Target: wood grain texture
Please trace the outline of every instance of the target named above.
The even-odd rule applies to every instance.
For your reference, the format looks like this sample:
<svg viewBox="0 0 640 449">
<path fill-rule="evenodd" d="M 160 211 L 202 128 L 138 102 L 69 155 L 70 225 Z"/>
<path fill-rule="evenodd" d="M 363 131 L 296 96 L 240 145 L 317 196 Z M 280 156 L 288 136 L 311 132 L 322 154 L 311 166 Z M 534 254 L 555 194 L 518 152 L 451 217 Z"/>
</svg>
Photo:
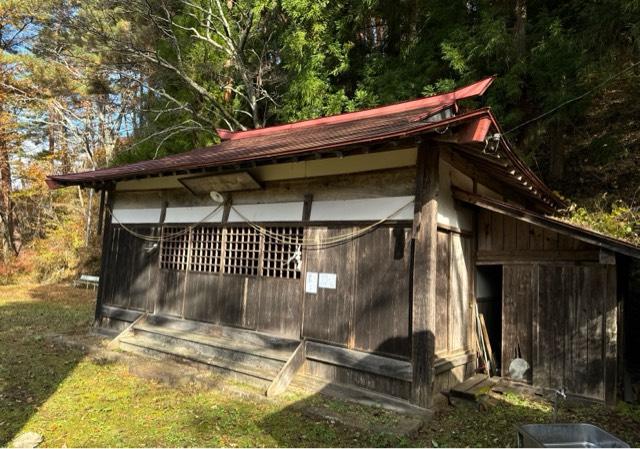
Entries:
<svg viewBox="0 0 640 449">
<path fill-rule="evenodd" d="M 554 389 L 563 386 L 572 394 L 599 401 L 615 402 L 617 379 L 617 311 L 616 266 L 593 264 L 548 264 L 515 265 L 505 266 L 503 272 L 503 371 L 504 375 L 519 343 L 523 358 L 529 362 L 532 368 L 530 380 L 535 387 Z"/>
<path fill-rule="evenodd" d="M 181 317 L 183 310 L 183 306 L 186 272 L 166 270 L 159 270 L 157 279 L 159 292 L 161 292 L 156 298 L 155 313 L 165 315 Z"/>
<path fill-rule="evenodd" d="M 471 293 L 470 288 L 471 286 L 470 279 L 472 271 L 471 262 L 471 244 L 468 238 L 465 238 L 458 234 L 451 234 L 450 274 L 449 285 L 450 298 L 449 303 L 449 344 L 448 353 L 457 352 L 467 349 L 470 345 L 469 324 L 472 319 L 470 303 Z"/>
<path fill-rule="evenodd" d="M 409 357 L 409 320 L 411 240 L 409 228 L 399 227 L 381 227 L 358 239 L 356 250 L 358 256 L 356 273 L 354 323 L 354 348 L 381 354 L 390 354 Z"/>
<path fill-rule="evenodd" d="M 617 397 L 618 375 L 618 362 L 617 358 L 618 342 L 617 338 L 618 332 L 618 303 L 617 274 L 615 266 L 607 266 L 607 281 L 606 296 L 604 306 L 604 371 L 605 402 L 609 405 L 615 405 Z"/>
<path fill-rule="evenodd" d="M 426 408 L 431 406 L 433 395 L 436 319 L 437 248 L 437 217 L 439 180 L 438 175 L 439 147 L 422 144 L 418 149 L 416 176 L 416 193 L 414 227 L 414 253 L 412 309 L 412 361 L 413 365 L 412 402 L 417 405 Z"/>
<path fill-rule="evenodd" d="M 365 372 L 410 382 L 412 377 L 412 368 L 410 362 L 390 358 L 368 353 L 341 348 L 316 342 L 309 341 L 307 344 L 307 358 L 313 360 L 358 370 Z"/>
<path fill-rule="evenodd" d="M 436 296 L 436 318 L 435 341 L 435 348 L 436 354 L 445 354 L 449 352 L 450 333 L 449 329 L 450 323 L 450 304 L 451 264 L 451 242 L 450 233 L 446 232 L 438 231 L 438 254 Z"/>
<path fill-rule="evenodd" d="M 318 250 L 311 249 L 306 251 L 306 263 L 307 271 L 316 272 L 337 273 L 336 289 L 324 289 L 318 288 L 317 294 L 311 293 L 304 293 L 304 326 L 303 336 L 312 339 L 348 346 L 351 340 L 351 331 L 353 324 L 353 307 L 355 292 L 356 246 L 354 241 Z M 308 229 L 309 238 L 313 241 L 320 242 L 327 238 L 342 235 L 348 232 L 353 232 L 355 228 L 344 228 L 332 229 L 321 227 Z"/>
<path fill-rule="evenodd" d="M 332 383 L 354 386 L 409 400 L 411 396 L 411 383 L 354 369 L 313 360 L 307 359 L 304 368 L 304 374 L 326 380 Z"/>
<path fill-rule="evenodd" d="M 290 384 L 296 374 L 303 366 L 306 360 L 306 342 L 302 340 L 293 353 L 275 377 L 265 393 L 267 397 L 273 397 L 285 391 Z"/>
<path fill-rule="evenodd" d="M 572 286 L 572 282 L 569 278 L 572 273 L 560 266 L 550 266 L 540 265 L 539 270 L 539 295 L 537 299 L 537 337 L 534 341 L 534 351 L 536 355 L 533 359 L 533 385 L 549 388 L 558 388 L 565 385 L 564 379 L 565 365 L 566 341 L 565 337 L 567 320 L 567 292 L 565 287 L 565 282 Z"/>
<path fill-rule="evenodd" d="M 302 297 L 304 293 L 304 279 L 264 278 L 252 279 L 249 285 L 254 287 L 249 289 L 247 302 L 249 313 L 256 315 L 254 319 L 258 330 L 276 335 L 297 339 L 301 337 L 302 305 Z M 251 309 L 257 304 L 257 309 Z"/>
<path fill-rule="evenodd" d="M 576 260 L 583 260 L 596 261 L 598 256 L 598 248 L 566 235 L 561 235 L 551 230 L 498 213 L 483 209 L 478 209 L 478 222 L 477 247 L 479 260 L 485 262 L 508 263 L 518 261 Z"/>
<path fill-rule="evenodd" d="M 157 263 L 158 251 L 151 248 L 149 243 L 134 236 L 121 227 L 110 225 L 107 232 L 109 236 L 105 253 L 105 264 L 103 278 L 104 283 L 103 296 L 103 303 L 131 309 L 151 311 L 152 306 L 148 301 L 154 296 L 156 275 L 158 270 Z M 134 231 L 146 235 L 157 235 L 157 228 L 136 226 Z"/>
<path fill-rule="evenodd" d="M 508 368 L 511 362 L 519 354 L 531 365 L 533 359 L 532 336 L 532 315 L 531 311 L 533 299 L 537 297 L 537 286 L 538 282 L 536 265 L 512 265 L 503 267 L 503 300 L 502 323 L 502 375 L 508 378 Z M 531 381 L 530 372 L 527 380 Z"/>
</svg>

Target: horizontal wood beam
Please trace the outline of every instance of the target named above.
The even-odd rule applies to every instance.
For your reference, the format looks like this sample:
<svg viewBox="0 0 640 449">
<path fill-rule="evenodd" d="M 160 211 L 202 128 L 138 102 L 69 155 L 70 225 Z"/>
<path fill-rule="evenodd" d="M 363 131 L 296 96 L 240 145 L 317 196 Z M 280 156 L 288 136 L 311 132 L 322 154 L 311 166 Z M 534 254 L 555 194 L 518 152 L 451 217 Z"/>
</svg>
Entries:
<svg viewBox="0 0 640 449">
<path fill-rule="evenodd" d="M 106 318 L 110 318 L 119 320 L 123 321 L 132 322 L 138 319 L 144 312 L 127 309 L 120 308 L 106 305 L 102 305 L 100 312 L 100 316 Z"/>
<path fill-rule="evenodd" d="M 435 373 L 436 375 L 441 374 L 462 365 L 464 365 L 473 361 L 475 357 L 475 353 L 471 352 L 466 352 L 459 355 L 451 355 L 441 356 L 436 358 L 434 366 Z"/>
<path fill-rule="evenodd" d="M 306 349 L 306 356 L 308 359 L 331 364 L 404 381 L 411 382 L 412 378 L 412 368 L 410 362 L 390 358 L 368 353 L 362 352 L 316 342 L 308 341 Z"/>
<path fill-rule="evenodd" d="M 478 250 L 476 258 L 477 262 L 507 262 L 511 263 L 520 261 L 524 262 L 541 261 L 599 261 L 599 251 L 595 250 L 536 250 L 528 249 L 526 250 L 504 250 L 488 251 Z"/>
</svg>

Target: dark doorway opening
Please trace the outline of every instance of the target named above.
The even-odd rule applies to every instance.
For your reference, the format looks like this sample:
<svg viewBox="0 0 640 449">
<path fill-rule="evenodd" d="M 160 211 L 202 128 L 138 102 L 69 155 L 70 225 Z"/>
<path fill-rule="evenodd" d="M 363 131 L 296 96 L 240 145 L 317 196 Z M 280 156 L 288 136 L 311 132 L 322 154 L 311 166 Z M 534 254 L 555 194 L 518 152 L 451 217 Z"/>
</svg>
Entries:
<svg viewBox="0 0 640 449">
<path fill-rule="evenodd" d="M 483 315 L 487 330 L 491 347 L 496 363 L 496 372 L 501 373 L 502 322 L 502 265 L 485 265 L 477 267 L 476 280 L 476 293 L 478 312 Z"/>
<path fill-rule="evenodd" d="M 623 300 L 623 319 L 622 326 L 623 350 L 620 355 L 623 359 L 623 397 L 626 402 L 640 404 L 640 353 L 637 349 L 640 345 L 640 328 L 637 324 L 637 318 L 640 314 L 640 261 L 635 259 L 619 258 L 618 283 L 620 287 L 620 294 Z"/>
</svg>

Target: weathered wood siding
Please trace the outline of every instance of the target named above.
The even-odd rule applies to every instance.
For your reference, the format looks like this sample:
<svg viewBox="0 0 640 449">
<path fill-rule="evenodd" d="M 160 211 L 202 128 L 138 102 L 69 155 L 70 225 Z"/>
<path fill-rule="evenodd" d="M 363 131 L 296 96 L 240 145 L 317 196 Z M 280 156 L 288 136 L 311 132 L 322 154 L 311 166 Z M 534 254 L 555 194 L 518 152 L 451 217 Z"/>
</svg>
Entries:
<svg viewBox="0 0 640 449">
<path fill-rule="evenodd" d="M 441 357 L 466 351 L 472 348 L 473 323 L 472 306 L 473 277 L 472 246 L 472 237 L 440 229 L 438 233 L 438 251 L 436 305 L 436 354 Z"/>
<path fill-rule="evenodd" d="M 537 387 L 548 388 L 566 387 L 570 393 L 609 403 L 615 402 L 617 383 L 617 286 L 615 262 L 599 263 L 600 251 L 587 243 L 495 213 L 482 210 L 478 212 L 478 263 L 503 265 L 502 295 L 502 374 L 507 377 L 510 362 L 518 356 L 528 361 L 531 367 L 526 380 Z"/>
<path fill-rule="evenodd" d="M 304 293 L 304 313 L 303 336 L 308 338 L 371 352 L 404 356 L 409 356 L 408 332 L 409 328 L 410 271 L 410 236 L 408 227 L 380 227 L 362 237 L 341 245 L 317 251 L 307 250 L 306 271 L 337 273 L 337 289 L 319 289 L 317 294 Z M 308 229 L 308 235 L 317 241 L 330 237 L 353 232 L 357 229 L 353 227 L 332 229 L 321 227 Z"/>
<path fill-rule="evenodd" d="M 435 367 L 436 373 L 433 391 L 437 393 L 447 390 L 474 374 L 475 360 L 473 348 L 473 311 L 472 307 L 473 277 L 473 241 L 470 235 L 438 229 L 438 238 L 437 286 L 436 291 L 436 333 L 435 337 L 437 362 Z"/>
<path fill-rule="evenodd" d="M 409 227 L 400 225 L 379 228 L 349 242 L 321 250 L 309 249 L 304 251 L 306 271 L 337 273 L 337 289 L 319 289 L 317 294 L 304 293 L 304 271 L 300 279 L 290 279 L 168 270 L 159 268 L 158 251 L 150 248 L 151 244 L 135 237 L 116 224 L 111 229 L 109 244 L 105 249 L 106 267 L 103 274 L 105 286 L 103 304 L 129 309 L 149 311 L 157 314 L 256 330 L 291 338 L 305 337 L 366 351 L 405 357 L 409 355 L 410 243 Z M 305 231 L 307 238 L 321 240 L 328 237 L 352 233 L 360 228 L 352 226 L 331 227 L 308 227 Z M 158 229 L 138 226 L 135 230 L 142 234 L 158 233 Z"/>
<path fill-rule="evenodd" d="M 566 387 L 570 393 L 609 402 L 615 397 L 616 359 L 616 311 L 617 307 L 615 265 L 581 264 L 538 264 L 505 266 L 503 273 L 503 375 L 508 375 L 508 366 L 519 348 L 521 357 L 528 361 L 532 367 L 528 380 L 535 386 L 546 388 Z"/>
<path fill-rule="evenodd" d="M 149 243 L 134 236 L 117 226 L 111 226 L 108 232 L 108 248 L 105 248 L 106 265 L 107 269 L 102 273 L 103 281 L 103 303 L 129 309 L 147 311 L 153 311 L 153 305 L 151 301 L 156 292 L 158 269 L 157 251 L 147 251 Z M 136 226 L 135 231 L 144 235 L 152 235 L 159 231 L 155 228 L 144 226 Z"/>
<path fill-rule="evenodd" d="M 573 260 L 592 261 L 597 261 L 599 253 L 595 247 L 580 241 L 537 226 L 526 223 L 504 215 L 484 210 L 478 210 L 477 259 L 479 263 L 494 263 L 498 262 L 511 263 L 516 263 L 529 260 L 547 261 L 569 261 Z"/>
</svg>

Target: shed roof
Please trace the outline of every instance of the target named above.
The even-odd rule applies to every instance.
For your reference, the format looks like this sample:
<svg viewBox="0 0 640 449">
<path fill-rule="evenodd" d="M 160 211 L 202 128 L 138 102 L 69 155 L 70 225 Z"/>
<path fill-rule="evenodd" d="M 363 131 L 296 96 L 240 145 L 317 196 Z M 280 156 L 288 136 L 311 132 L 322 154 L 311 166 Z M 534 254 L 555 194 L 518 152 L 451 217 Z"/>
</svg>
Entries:
<svg viewBox="0 0 640 449">
<path fill-rule="evenodd" d="M 521 221 L 546 228 L 563 235 L 566 235 L 604 249 L 632 257 L 636 258 L 640 258 L 640 247 L 622 240 L 618 239 L 548 216 L 502 201 L 459 189 L 454 189 L 454 197 L 459 200 L 490 211 L 506 215 Z"/>
</svg>

